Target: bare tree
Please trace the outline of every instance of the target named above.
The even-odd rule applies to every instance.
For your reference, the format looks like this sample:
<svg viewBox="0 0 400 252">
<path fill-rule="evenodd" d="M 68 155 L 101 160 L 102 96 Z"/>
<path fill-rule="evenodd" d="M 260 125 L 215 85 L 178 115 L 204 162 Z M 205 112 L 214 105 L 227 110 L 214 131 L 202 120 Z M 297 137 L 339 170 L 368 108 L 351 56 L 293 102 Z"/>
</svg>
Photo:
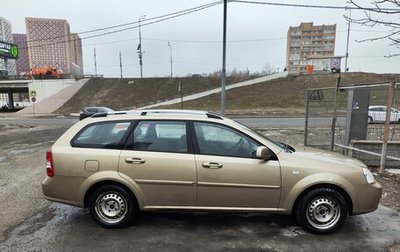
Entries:
<svg viewBox="0 0 400 252">
<path fill-rule="evenodd" d="M 350 22 L 370 27 L 382 26 L 388 28 L 388 32 L 381 36 L 372 37 L 367 39 L 359 40 L 355 40 L 358 42 L 372 41 L 383 40 L 390 40 L 390 45 L 400 49 L 400 0 L 379 0 L 370 2 L 369 5 L 365 5 L 365 1 L 359 0 L 350 0 L 351 4 L 353 5 L 352 9 L 358 9 L 363 11 L 364 15 L 359 18 L 353 18 L 349 16 L 344 17 Z M 385 57 L 389 57 L 400 56 L 400 53 L 394 53 Z"/>
</svg>

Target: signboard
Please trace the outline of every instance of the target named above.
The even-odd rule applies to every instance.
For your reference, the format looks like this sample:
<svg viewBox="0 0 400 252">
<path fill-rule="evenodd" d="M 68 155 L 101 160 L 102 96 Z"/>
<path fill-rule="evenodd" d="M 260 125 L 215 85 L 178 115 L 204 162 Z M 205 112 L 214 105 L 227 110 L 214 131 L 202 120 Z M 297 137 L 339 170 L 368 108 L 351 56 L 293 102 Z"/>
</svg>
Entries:
<svg viewBox="0 0 400 252">
<path fill-rule="evenodd" d="M 335 73 L 339 73 L 340 72 L 341 62 L 341 58 L 339 57 L 335 57 L 337 58 L 332 58 L 331 61 L 331 71 Z"/>
<path fill-rule="evenodd" d="M 311 58 L 310 57 L 311 63 L 314 67 L 314 72 L 325 72 L 340 73 L 341 61 L 341 57 L 337 57 L 331 56 L 333 57 L 323 57 L 317 58 L 319 57 Z"/>
<path fill-rule="evenodd" d="M 31 98 L 32 97 L 36 97 L 36 91 L 35 90 L 31 90 L 30 93 Z"/>
<path fill-rule="evenodd" d="M 32 102 L 36 102 L 36 97 L 32 97 L 31 100 Z"/>
<path fill-rule="evenodd" d="M 17 45 L 5 42 L 0 41 L 0 58 L 4 58 L 17 59 L 19 55 L 19 51 Z"/>
<path fill-rule="evenodd" d="M 329 58 L 317 58 L 315 59 L 311 59 L 312 63 L 312 64 L 314 67 L 314 71 L 319 72 L 323 71 L 324 72 L 330 72 L 331 70 L 331 59 Z"/>
</svg>

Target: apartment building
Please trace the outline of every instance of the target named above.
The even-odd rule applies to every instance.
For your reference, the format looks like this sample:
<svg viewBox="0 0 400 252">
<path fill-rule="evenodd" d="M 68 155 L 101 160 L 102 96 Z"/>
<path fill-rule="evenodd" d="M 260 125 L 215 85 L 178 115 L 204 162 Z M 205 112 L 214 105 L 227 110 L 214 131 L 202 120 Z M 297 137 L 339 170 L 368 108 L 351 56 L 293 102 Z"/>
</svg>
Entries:
<svg viewBox="0 0 400 252">
<path fill-rule="evenodd" d="M 14 43 L 18 46 L 19 53 L 19 57 L 15 60 L 16 62 L 16 72 L 18 76 L 22 73 L 26 73 L 30 71 L 29 60 L 28 51 L 27 38 L 26 34 L 13 34 L 13 39 Z"/>
<path fill-rule="evenodd" d="M 0 41 L 9 43 L 13 43 L 12 29 L 11 24 L 8 20 L 2 17 L 0 17 Z M 0 70 L 7 70 L 8 75 L 16 75 L 16 64 L 14 59 L 8 59 L 7 62 L 7 69 L 6 68 L 6 63 L 4 59 L 0 58 Z"/>
<path fill-rule="evenodd" d="M 82 51 L 80 39 L 77 34 L 71 34 L 69 24 L 66 20 L 60 19 L 34 18 L 28 17 L 25 18 L 28 46 L 29 62 L 30 68 L 53 67 L 61 71 L 65 74 L 71 74 L 76 67 L 79 66 L 81 73 L 83 68 L 82 57 Z"/>
<path fill-rule="evenodd" d="M 334 56 L 336 33 L 336 24 L 332 25 L 314 25 L 312 21 L 305 23 L 301 23 L 300 26 L 290 27 L 287 34 L 287 42 L 286 65 L 287 70 L 291 73 L 297 74 L 300 73 L 305 73 L 307 65 L 311 64 L 310 58 Z"/>
</svg>

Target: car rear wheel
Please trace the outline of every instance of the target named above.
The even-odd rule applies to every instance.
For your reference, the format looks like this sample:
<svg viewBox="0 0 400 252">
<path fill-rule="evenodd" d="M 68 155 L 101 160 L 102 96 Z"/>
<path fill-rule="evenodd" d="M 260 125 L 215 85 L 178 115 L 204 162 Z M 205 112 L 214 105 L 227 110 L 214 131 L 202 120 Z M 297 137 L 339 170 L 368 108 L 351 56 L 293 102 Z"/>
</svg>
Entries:
<svg viewBox="0 0 400 252">
<path fill-rule="evenodd" d="M 99 187 L 95 190 L 90 199 L 89 205 L 89 209 L 92 216 L 99 224 L 107 228 L 115 228 L 124 227 L 130 224 L 133 220 L 137 212 L 137 207 L 136 203 L 129 192 L 125 189 L 119 186 L 111 185 L 107 185 Z"/>
<path fill-rule="evenodd" d="M 301 198 L 295 212 L 296 218 L 299 223 L 303 228 L 311 233 L 318 234 L 327 234 L 333 232 L 342 226 L 348 214 L 348 208 L 344 198 L 338 191 L 328 188 L 316 188 L 306 193 L 303 198 Z"/>
<path fill-rule="evenodd" d="M 372 123 L 373 122 L 373 118 L 370 116 L 368 116 L 368 124 Z"/>
</svg>

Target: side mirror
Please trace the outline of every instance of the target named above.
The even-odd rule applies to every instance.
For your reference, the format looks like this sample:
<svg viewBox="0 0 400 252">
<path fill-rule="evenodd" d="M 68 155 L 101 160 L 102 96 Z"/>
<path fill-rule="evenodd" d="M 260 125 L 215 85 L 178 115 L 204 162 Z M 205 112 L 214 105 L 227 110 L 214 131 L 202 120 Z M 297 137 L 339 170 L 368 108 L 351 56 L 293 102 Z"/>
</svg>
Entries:
<svg viewBox="0 0 400 252">
<path fill-rule="evenodd" d="M 256 157 L 257 159 L 268 160 L 272 158 L 272 154 L 270 150 L 264 146 L 261 146 L 256 149 Z"/>
</svg>

